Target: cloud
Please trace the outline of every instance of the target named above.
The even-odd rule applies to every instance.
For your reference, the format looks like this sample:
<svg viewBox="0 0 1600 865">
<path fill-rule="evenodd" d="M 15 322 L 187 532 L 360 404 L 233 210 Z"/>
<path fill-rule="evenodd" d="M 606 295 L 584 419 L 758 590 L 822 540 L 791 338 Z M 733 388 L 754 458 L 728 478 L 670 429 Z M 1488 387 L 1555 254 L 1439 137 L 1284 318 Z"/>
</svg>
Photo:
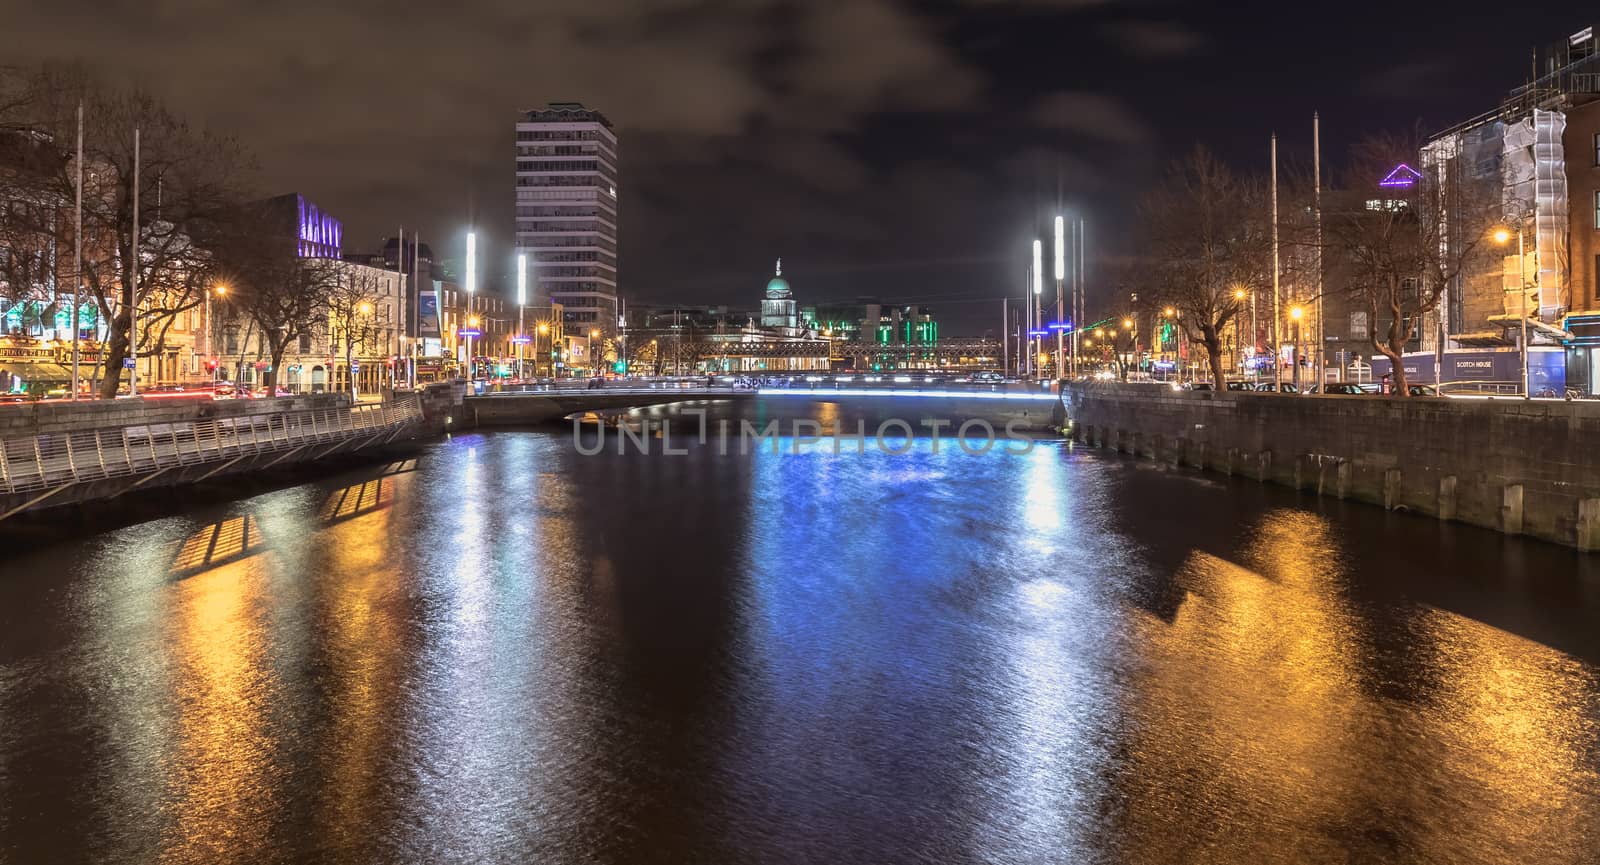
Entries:
<svg viewBox="0 0 1600 865">
<path fill-rule="evenodd" d="M 1208 43 L 1204 37 L 1176 22 L 1164 21 L 1144 21 L 1130 20 L 1116 22 L 1107 26 L 1105 31 L 1108 37 L 1130 53 L 1138 57 L 1153 59 L 1171 58 L 1193 54 L 1204 49 Z"/>
<path fill-rule="evenodd" d="M 1115 143 L 1128 144 L 1140 144 L 1148 140 L 1149 134 L 1144 123 L 1113 98 L 1101 94 L 1079 91 L 1063 91 L 1046 95 L 1035 102 L 1029 116 L 1034 125 L 1042 128 L 1061 130 Z"/>
</svg>

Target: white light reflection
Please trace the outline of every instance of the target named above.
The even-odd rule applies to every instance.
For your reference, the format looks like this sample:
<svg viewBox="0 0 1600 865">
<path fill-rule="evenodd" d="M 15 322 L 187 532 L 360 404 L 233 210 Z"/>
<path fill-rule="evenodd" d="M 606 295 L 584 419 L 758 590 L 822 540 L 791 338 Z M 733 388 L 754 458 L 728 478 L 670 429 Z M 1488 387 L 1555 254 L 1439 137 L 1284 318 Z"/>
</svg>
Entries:
<svg viewBox="0 0 1600 865">
<path fill-rule="evenodd" d="M 1037 446 L 1029 453 L 1021 458 L 1029 460 L 1022 497 L 1022 521 L 1030 530 L 1024 541 L 1032 551 L 1049 554 L 1057 549 L 1056 534 L 1063 526 L 1063 504 L 1061 490 L 1064 481 L 1060 453 L 1053 447 Z"/>
</svg>

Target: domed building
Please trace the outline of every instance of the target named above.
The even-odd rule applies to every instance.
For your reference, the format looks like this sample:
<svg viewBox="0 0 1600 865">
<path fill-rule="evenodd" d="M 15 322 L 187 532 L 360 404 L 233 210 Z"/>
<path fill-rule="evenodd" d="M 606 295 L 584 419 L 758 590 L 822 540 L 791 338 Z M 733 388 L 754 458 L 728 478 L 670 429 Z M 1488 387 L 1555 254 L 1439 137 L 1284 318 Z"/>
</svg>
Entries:
<svg viewBox="0 0 1600 865">
<path fill-rule="evenodd" d="M 796 304 L 791 295 L 791 290 L 788 282 L 782 278 L 781 258 L 777 260 L 775 275 L 767 284 L 764 298 L 761 304 L 761 316 L 760 323 L 762 327 L 776 329 L 786 334 L 792 335 L 798 331 L 799 327 Z"/>
</svg>

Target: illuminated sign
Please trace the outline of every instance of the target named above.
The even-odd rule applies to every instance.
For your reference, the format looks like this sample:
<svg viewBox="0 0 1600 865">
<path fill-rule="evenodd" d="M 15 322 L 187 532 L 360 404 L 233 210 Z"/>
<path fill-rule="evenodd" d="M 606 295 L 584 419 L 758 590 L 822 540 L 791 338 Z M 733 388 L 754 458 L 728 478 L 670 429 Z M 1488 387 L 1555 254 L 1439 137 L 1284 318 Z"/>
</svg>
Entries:
<svg viewBox="0 0 1600 865">
<path fill-rule="evenodd" d="M 1406 164 L 1402 163 L 1394 167 L 1379 183 L 1379 187 L 1392 188 L 1408 188 L 1414 186 L 1418 180 L 1422 177 L 1421 173 L 1413 169 Z"/>
<path fill-rule="evenodd" d="M 478 337 L 482 335 L 480 330 L 475 328 L 463 328 L 457 330 L 458 336 L 466 337 Z"/>
</svg>

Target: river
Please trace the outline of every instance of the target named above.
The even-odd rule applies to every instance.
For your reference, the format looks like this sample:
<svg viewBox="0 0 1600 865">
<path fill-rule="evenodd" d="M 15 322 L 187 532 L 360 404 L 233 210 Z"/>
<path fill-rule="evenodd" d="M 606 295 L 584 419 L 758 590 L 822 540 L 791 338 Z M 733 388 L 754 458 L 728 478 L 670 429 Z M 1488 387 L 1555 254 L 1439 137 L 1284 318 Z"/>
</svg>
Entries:
<svg viewBox="0 0 1600 865">
<path fill-rule="evenodd" d="M 691 443 L 687 455 L 578 453 L 568 432 L 544 430 L 468 433 L 427 445 L 411 462 L 363 468 L 233 501 L 174 501 L 122 527 L 9 537 L 0 561 L 0 862 L 640 862 L 993 863 L 1312 862 L 1591 863 L 1600 861 L 1600 568 L 1568 549 L 1047 442 L 977 454 L 919 437 L 905 454 L 822 446 L 741 455 Z M 788 408 L 831 423 L 836 405 Z"/>
</svg>

